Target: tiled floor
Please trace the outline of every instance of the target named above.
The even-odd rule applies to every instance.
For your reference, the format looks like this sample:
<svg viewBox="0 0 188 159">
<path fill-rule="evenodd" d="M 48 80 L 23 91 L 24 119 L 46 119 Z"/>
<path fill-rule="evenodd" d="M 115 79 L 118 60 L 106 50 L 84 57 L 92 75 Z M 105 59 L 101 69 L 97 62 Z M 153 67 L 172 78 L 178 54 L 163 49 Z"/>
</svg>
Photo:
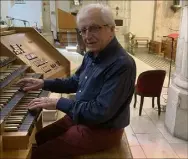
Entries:
<svg viewBox="0 0 188 159">
<path fill-rule="evenodd" d="M 144 102 L 144 104 L 142 112 L 142 116 L 139 116 L 139 103 L 140 105 L 139 98 L 138 99 L 136 107 L 137 108 L 133 108 L 134 98 L 131 104 L 131 121 L 129 126 L 125 128 L 125 129 L 130 146 L 132 153 L 133 157 L 136 158 L 158 158 L 162 159 L 167 158 L 188 158 L 188 142 L 177 138 L 172 136 L 166 129 L 164 126 L 165 112 L 161 112 L 160 118 L 158 115 L 157 110 L 153 109 L 152 106 L 152 101 L 150 98 L 146 98 Z M 138 75 L 142 72 L 149 69 L 154 69 L 150 67 L 150 66 L 135 58 L 135 60 L 137 64 Z M 163 98 L 161 96 L 161 101 L 162 105 L 166 105 L 164 98 L 166 98 L 167 89 L 165 88 L 164 88 L 162 94 Z M 167 85 L 168 78 L 165 79 L 164 87 Z M 156 102 L 155 105 L 157 105 Z"/>
</svg>

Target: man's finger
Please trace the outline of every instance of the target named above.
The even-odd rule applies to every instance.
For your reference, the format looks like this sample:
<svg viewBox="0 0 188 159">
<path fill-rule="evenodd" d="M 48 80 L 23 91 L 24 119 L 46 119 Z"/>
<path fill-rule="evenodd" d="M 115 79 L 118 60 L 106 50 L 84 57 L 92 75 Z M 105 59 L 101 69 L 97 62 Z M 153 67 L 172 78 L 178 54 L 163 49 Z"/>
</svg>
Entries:
<svg viewBox="0 0 188 159">
<path fill-rule="evenodd" d="M 22 78 L 24 79 L 20 79 L 17 83 L 17 84 L 24 83 L 30 81 L 30 78 Z"/>
<path fill-rule="evenodd" d="M 29 104 L 29 108 L 34 106 L 38 104 L 41 104 L 41 102 L 36 102 L 32 103 L 30 106 Z"/>
<path fill-rule="evenodd" d="M 43 108 L 45 105 L 43 103 L 39 103 L 35 105 L 34 105 L 28 108 L 32 110 L 33 109 L 39 108 Z"/>
<path fill-rule="evenodd" d="M 35 90 L 36 88 L 36 86 L 28 86 L 21 88 L 25 91 Z"/>
<path fill-rule="evenodd" d="M 40 102 L 40 98 L 36 98 L 34 99 L 27 105 L 30 106 L 34 103 L 36 102 Z"/>
</svg>

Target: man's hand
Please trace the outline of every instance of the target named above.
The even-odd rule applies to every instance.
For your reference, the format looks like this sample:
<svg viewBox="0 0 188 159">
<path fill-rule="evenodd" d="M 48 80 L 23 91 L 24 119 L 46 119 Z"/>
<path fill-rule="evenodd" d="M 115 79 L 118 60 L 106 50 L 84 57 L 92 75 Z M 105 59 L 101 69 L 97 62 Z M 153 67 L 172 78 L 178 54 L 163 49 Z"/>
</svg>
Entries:
<svg viewBox="0 0 188 159">
<path fill-rule="evenodd" d="M 37 98 L 31 101 L 28 106 L 29 106 L 29 109 L 42 108 L 50 110 L 55 110 L 56 108 L 57 103 L 59 99 L 60 98 L 53 98 L 44 97 L 40 98 Z"/>
<path fill-rule="evenodd" d="M 44 83 L 43 79 L 28 78 L 25 78 L 20 80 L 16 83 L 19 85 L 20 85 L 23 90 L 24 91 L 28 91 L 41 89 L 44 85 Z"/>
</svg>

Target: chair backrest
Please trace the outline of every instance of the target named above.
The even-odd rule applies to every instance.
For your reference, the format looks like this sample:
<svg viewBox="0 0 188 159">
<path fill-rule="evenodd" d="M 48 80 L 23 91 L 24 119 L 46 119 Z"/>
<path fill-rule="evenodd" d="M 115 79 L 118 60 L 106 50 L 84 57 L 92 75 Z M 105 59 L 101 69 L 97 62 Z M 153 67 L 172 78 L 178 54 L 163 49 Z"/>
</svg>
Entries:
<svg viewBox="0 0 188 159">
<path fill-rule="evenodd" d="M 137 80 L 136 89 L 137 94 L 143 95 L 144 96 L 153 97 L 158 96 L 158 97 L 160 96 L 164 81 L 166 73 L 166 71 L 162 70 L 151 70 L 143 72 L 139 75 L 139 76 Z"/>
</svg>

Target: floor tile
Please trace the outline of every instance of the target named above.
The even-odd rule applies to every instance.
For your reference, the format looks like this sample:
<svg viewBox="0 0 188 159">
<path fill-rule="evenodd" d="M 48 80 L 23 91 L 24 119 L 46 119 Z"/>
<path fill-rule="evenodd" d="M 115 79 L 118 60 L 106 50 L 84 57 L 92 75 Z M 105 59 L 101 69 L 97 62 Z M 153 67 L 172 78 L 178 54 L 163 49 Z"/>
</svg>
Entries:
<svg viewBox="0 0 188 159">
<path fill-rule="evenodd" d="M 155 126 L 149 117 L 145 116 L 139 116 L 131 118 L 131 126 L 134 132 L 134 133 L 138 134 L 136 133 L 159 133 L 159 131 Z"/>
<path fill-rule="evenodd" d="M 153 133 L 151 134 L 136 134 L 138 140 L 145 153 L 147 158 L 178 158 L 178 157 L 171 147 L 169 143 L 166 140 L 161 133 Z"/>
<path fill-rule="evenodd" d="M 144 99 L 143 108 L 152 108 L 152 98 L 146 97 Z M 140 106 L 140 97 L 141 96 L 137 95 L 137 102 L 136 107 L 139 108 Z"/>
<path fill-rule="evenodd" d="M 164 124 L 159 124 L 161 125 L 156 125 L 157 129 L 163 134 L 168 134 L 169 133 L 167 129 Z"/>
<path fill-rule="evenodd" d="M 163 142 L 165 139 L 161 133 L 151 133 L 149 134 L 136 134 L 136 136 L 140 144 L 140 145 L 155 144 L 159 143 L 161 140 Z"/>
<path fill-rule="evenodd" d="M 163 135 L 168 142 L 171 143 L 188 143 L 188 141 L 183 140 L 173 136 L 169 133 L 167 132 L 168 133 L 164 133 Z"/>
<path fill-rule="evenodd" d="M 139 116 L 139 108 L 131 108 L 130 117 L 133 118 L 131 117 L 135 117 Z M 142 116 L 147 116 L 147 115 L 144 110 L 143 108 L 142 113 L 141 117 Z"/>
<path fill-rule="evenodd" d="M 187 159 L 188 157 L 188 144 L 186 143 L 172 143 L 174 144 L 170 144 L 173 149 L 180 158 L 182 159 L 186 158 Z"/>
<path fill-rule="evenodd" d="M 141 146 L 144 151 L 145 154 L 147 158 L 151 159 L 152 158 L 164 159 L 169 158 L 173 159 L 176 158 L 176 159 L 179 158 L 177 155 L 170 146 L 169 144 L 162 144 L 164 145 L 158 144 L 155 144 L 151 145 L 145 145 Z"/>
<path fill-rule="evenodd" d="M 164 124 L 165 114 L 164 112 L 161 112 L 160 117 L 158 114 L 158 110 L 157 110 L 154 108 L 155 109 L 151 108 L 145 108 L 144 111 L 151 119 L 153 123 L 157 126 L 158 125 Z"/>
<path fill-rule="evenodd" d="M 170 131 L 169 133 L 165 126 L 163 122 L 163 124 L 161 123 L 162 124 L 157 124 L 156 126 L 161 133 L 162 133 L 166 140 L 170 143 L 187 143 L 187 141 L 180 139 L 176 137 L 171 134 L 170 135 Z"/>
<path fill-rule="evenodd" d="M 138 159 L 142 158 L 146 158 L 146 157 L 141 147 L 139 146 L 132 146 L 130 147 L 133 158 L 140 158 Z"/>
<path fill-rule="evenodd" d="M 134 133 L 130 125 L 124 129 L 126 133 L 128 141 L 130 146 L 134 146 L 139 145 L 138 141 L 135 134 Z"/>
</svg>

